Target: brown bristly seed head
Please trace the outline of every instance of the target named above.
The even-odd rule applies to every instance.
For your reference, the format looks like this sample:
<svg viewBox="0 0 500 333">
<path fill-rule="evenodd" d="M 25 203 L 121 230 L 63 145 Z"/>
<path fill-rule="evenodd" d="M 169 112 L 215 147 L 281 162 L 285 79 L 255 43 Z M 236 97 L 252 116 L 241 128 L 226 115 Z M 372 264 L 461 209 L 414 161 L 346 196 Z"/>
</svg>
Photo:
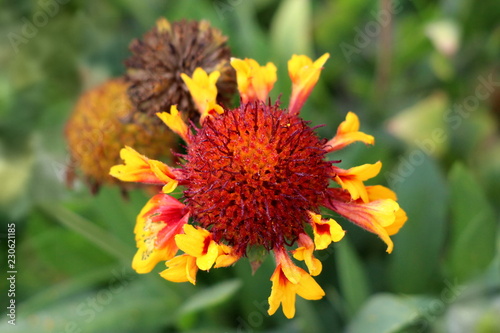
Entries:
<svg viewBox="0 0 500 333">
<path fill-rule="evenodd" d="M 217 83 L 218 93 L 217 102 L 228 107 L 236 89 L 236 79 L 235 72 L 230 64 L 230 51 L 226 43 L 227 39 L 218 29 L 211 27 L 207 21 L 188 21 L 184 20 L 171 23 L 162 18 L 157 22 L 156 26 L 146 33 L 142 39 L 134 40 L 129 47 L 133 55 L 124 62 L 128 70 L 127 77 L 131 84 L 129 91 L 130 98 L 134 104 L 140 111 L 150 114 L 169 110 L 171 105 L 177 104 L 178 109 L 188 113 L 190 120 L 197 120 L 199 116 L 190 94 L 180 76 L 182 72 L 190 77 L 197 67 L 201 67 L 207 72 L 220 71 L 221 75 Z"/>
</svg>

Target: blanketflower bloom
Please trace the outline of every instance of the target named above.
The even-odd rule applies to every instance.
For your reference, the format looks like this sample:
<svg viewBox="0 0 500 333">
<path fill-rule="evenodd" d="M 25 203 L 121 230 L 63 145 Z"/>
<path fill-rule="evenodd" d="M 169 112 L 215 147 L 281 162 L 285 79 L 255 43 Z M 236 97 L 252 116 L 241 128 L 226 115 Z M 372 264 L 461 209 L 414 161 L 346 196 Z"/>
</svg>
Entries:
<svg viewBox="0 0 500 333">
<path fill-rule="evenodd" d="M 334 164 L 340 162 L 327 160 L 327 155 L 358 141 L 374 145 L 374 137 L 359 131 L 359 118 L 351 111 L 338 128 L 336 136 L 330 140 L 320 139 L 309 125 L 299 117 L 299 111 L 319 78 L 322 66 L 330 55 L 326 54 L 314 61 L 305 56 L 293 56 L 288 65 L 293 83 L 290 109 L 282 108 L 279 102 L 272 104 L 267 97 L 276 80 L 276 67 L 270 63 L 263 67 L 253 60 L 232 59 L 231 63 L 236 70 L 242 105 L 233 109 L 227 109 L 217 104 L 215 98 L 217 72 L 208 73 L 197 68 L 193 76 L 182 75 L 201 117 L 201 128 L 185 125 L 175 105 L 169 112 L 157 113 L 164 123 L 186 140 L 187 152 L 181 158 L 186 162 L 176 167 L 170 167 L 142 156 L 129 147 L 123 149 L 124 164 L 113 167 L 110 173 L 121 180 L 165 185 L 162 192 L 151 199 L 139 215 L 135 232 L 138 250 L 133 266 L 140 273 L 149 272 L 158 261 L 166 261 L 166 269 L 159 274 L 169 281 L 196 283 L 197 271 L 232 265 L 255 248 L 263 248 L 274 254 L 276 268 L 271 277 L 272 285 L 268 313 L 272 316 L 281 305 L 286 318 L 294 317 L 296 294 L 308 300 L 321 299 L 325 294 L 313 277 L 321 273 L 322 264 L 314 255 L 314 251 L 325 249 L 333 242 L 339 242 L 346 233 L 333 217 L 322 217 L 321 208 L 325 207 L 365 229 L 378 235 L 387 245 L 387 252 L 391 253 L 393 246 L 391 238 L 405 223 L 406 215 L 397 203 L 395 193 L 382 186 L 365 186 L 363 182 L 376 176 L 382 167 L 381 162 L 343 169 Z M 168 195 L 178 186 L 183 189 L 182 203 Z M 331 187 L 332 180 L 339 185 Z"/>
</svg>

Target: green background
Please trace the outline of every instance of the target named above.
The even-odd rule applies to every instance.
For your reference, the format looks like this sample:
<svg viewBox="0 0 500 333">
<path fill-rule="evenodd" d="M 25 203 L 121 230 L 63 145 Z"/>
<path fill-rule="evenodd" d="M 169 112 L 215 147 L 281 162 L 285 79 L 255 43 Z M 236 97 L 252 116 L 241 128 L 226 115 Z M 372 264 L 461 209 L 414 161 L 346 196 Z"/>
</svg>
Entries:
<svg viewBox="0 0 500 333">
<path fill-rule="evenodd" d="M 157 0 L 67 1 L 0 1 L 0 191 L 1 303 L 0 331 L 5 332 L 311 332 L 500 332 L 500 238 L 498 233 L 500 201 L 500 30 L 498 1 L 450 0 L 433 1 L 283 0 L 161 1 Z M 314 125 L 327 124 L 317 130 L 321 137 L 331 138 L 348 111 L 354 111 L 362 120 L 362 130 L 377 137 L 375 147 L 354 144 L 334 157 L 351 166 L 383 160 L 382 173 L 368 184 L 384 184 L 395 190 L 410 220 L 394 238 L 395 250 L 389 256 L 379 238 L 341 220 L 348 233 L 343 241 L 318 254 L 324 268 L 317 280 L 327 293 L 321 301 L 296 300 L 297 314 L 288 321 L 280 311 L 270 318 L 266 312 L 274 262 L 268 257 L 253 277 L 247 260 L 242 260 L 233 267 L 198 273 L 198 285 L 169 283 L 156 274 L 137 275 L 129 267 L 135 249 L 133 234 L 134 218 L 149 197 L 140 190 L 130 192 L 130 202 L 123 201 L 117 188 L 104 188 L 94 198 L 80 181 L 73 190 L 66 187 L 63 180 L 69 159 L 62 132 L 64 125 L 80 93 L 108 79 L 124 74 L 123 61 L 130 56 L 128 44 L 153 26 L 159 15 L 171 19 L 206 19 L 228 36 L 233 56 L 273 62 L 278 66 L 278 81 L 271 95 L 287 103 L 291 87 L 285 65 L 293 52 L 316 58 L 327 51 L 332 55 L 301 114 Z M 16 327 L 7 324 L 7 226 L 16 223 Z M 39 23 L 34 31 L 26 31 L 26 22 Z M 387 25 L 387 9 L 391 9 L 393 22 Z"/>
</svg>

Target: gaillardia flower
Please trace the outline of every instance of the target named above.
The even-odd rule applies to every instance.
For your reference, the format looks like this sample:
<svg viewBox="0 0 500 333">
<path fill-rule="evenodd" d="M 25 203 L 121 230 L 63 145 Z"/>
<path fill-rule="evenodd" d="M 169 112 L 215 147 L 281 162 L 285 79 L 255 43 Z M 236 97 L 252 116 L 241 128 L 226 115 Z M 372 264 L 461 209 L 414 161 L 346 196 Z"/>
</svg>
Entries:
<svg viewBox="0 0 500 333">
<path fill-rule="evenodd" d="M 155 119 L 139 112 L 133 107 L 127 95 L 128 83 L 122 78 L 110 80 L 82 94 L 79 99 L 70 118 L 66 124 L 65 132 L 72 164 L 68 171 L 72 178 L 73 168 L 78 168 L 84 175 L 87 183 L 93 193 L 97 192 L 101 184 L 117 184 L 121 186 L 125 185 L 109 175 L 109 169 L 120 161 L 119 151 L 123 144 L 132 145 L 139 151 L 155 158 L 170 157 L 170 150 L 164 148 L 175 146 L 175 134 L 167 128 L 157 123 Z"/>
<path fill-rule="evenodd" d="M 122 180 L 159 184 L 164 185 L 163 191 L 152 198 L 138 216 L 135 232 L 138 250 L 131 266 L 139 273 L 149 273 L 159 261 L 166 261 L 167 269 L 159 274 L 167 280 L 178 282 L 188 281 L 195 284 L 197 271 L 231 265 L 255 248 L 263 248 L 274 254 L 276 268 L 271 277 L 272 285 L 268 313 L 273 314 L 281 304 L 285 316 L 291 318 L 295 315 L 295 295 L 311 300 L 321 299 L 325 293 L 313 278 L 321 272 L 322 264 L 314 255 L 314 251 L 324 249 L 343 238 L 345 231 L 333 218 L 323 218 L 320 207 L 326 207 L 363 228 L 378 235 L 387 245 L 387 253 L 394 249 L 390 236 L 397 233 L 406 220 L 406 215 L 396 202 L 395 193 L 382 186 L 365 186 L 364 181 L 377 175 L 381 167 L 381 162 L 343 169 L 336 165 L 337 161 L 329 161 L 326 156 L 357 141 L 372 145 L 375 138 L 360 131 L 358 117 L 349 112 L 331 140 L 321 140 L 298 113 L 319 78 L 321 70 L 329 55 L 325 54 L 314 62 L 308 57 L 294 55 L 288 63 L 289 74 L 292 80 L 292 94 L 288 109 L 269 101 L 268 95 L 276 80 L 276 67 L 270 63 L 263 67 L 253 60 L 232 59 L 231 64 L 236 70 L 242 105 L 231 110 L 216 104 L 216 84 L 219 73 L 215 71 L 209 74 L 197 68 L 192 76 L 181 75 L 192 95 L 201 116 L 201 128 L 194 128 L 184 123 L 176 106 L 168 112 L 157 113 L 164 123 L 185 140 L 187 147 L 183 165 L 172 167 L 146 157 L 127 146 L 121 152 L 125 164 L 112 167 L 110 174 Z M 168 195 L 178 186 L 183 188 L 182 202 Z M 303 261 L 303 269 L 297 265 L 297 261 Z"/>
<path fill-rule="evenodd" d="M 164 18 L 160 18 L 152 29 L 145 34 L 142 39 L 134 40 L 130 45 L 131 57 L 124 62 L 127 67 L 127 77 L 130 82 L 129 95 L 134 105 L 141 111 L 153 116 L 157 112 L 169 110 L 171 105 L 177 105 L 179 109 L 188 113 L 191 120 L 199 116 L 193 103 L 190 94 L 180 76 L 181 72 L 190 76 L 198 66 L 209 72 L 217 71 L 221 74 L 217 82 L 217 101 L 225 105 L 229 103 L 236 90 L 236 83 L 235 72 L 230 63 L 230 50 L 226 44 L 227 38 L 218 29 L 211 27 L 207 21 L 188 21 L 184 20 L 171 23 Z"/>
</svg>

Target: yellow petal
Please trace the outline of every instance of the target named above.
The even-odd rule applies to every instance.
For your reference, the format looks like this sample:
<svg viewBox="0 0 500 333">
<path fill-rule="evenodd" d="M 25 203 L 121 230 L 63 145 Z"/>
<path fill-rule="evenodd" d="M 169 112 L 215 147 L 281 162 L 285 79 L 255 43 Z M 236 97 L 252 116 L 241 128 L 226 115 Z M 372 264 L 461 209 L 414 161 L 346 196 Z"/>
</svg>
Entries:
<svg viewBox="0 0 500 333">
<path fill-rule="evenodd" d="M 361 197 L 364 202 L 368 202 L 368 196 L 365 188 L 363 182 L 355 178 L 344 177 L 339 175 L 337 175 L 334 179 L 342 188 L 348 191 L 351 196 L 352 200 L 355 200 Z"/>
<path fill-rule="evenodd" d="M 158 179 L 164 184 L 165 184 L 162 190 L 165 193 L 170 193 L 178 186 L 178 181 L 173 176 L 172 172 L 168 166 L 163 163 L 159 161 L 153 160 L 148 160 L 149 165 L 151 170 Z"/>
<path fill-rule="evenodd" d="M 171 30 L 171 25 L 169 22 L 169 21 L 162 17 L 156 21 L 156 27 L 158 31 L 158 32 L 163 33 L 170 32 Z"/>
<path fill-rule="evenodd" d="M 185 205 L 181 203 L 176 199 L 164 194 L 157 194 L 148 201 L 137 217 L 134 230 L 136 243 L 138 250 L 133 260 L 132 265 L 133 269 L 142 274 L 150 272 L 159 261 L 169 260 L 174 257 L 178 250 L 174 236 L 182 231 L 182 226 L 188 221 L 189 215 L 184 213 Z"/>
<path fill-rule="evenodd" d="M 369 197 L 363 182 L 364 181 L 374 177 L 381 171 L 382 164 L 379 160 L 376 164 L 366 164 L 345 170 L 338 168 L 334 167 L 333 170 L 336 174 L 334 180 L 346 190 L 349 192 L 353 200 L 360 198 L 365 202 L 369 202 Z"/>
<path fill-rule="evenodd" d="M 346 116 L 346 118 L 339 126 L 337 132 L 337 134 L 344 134 L 352 132 L 356 132 L 359 131 L 360 125 L 359 119 L 357 115 L 356 114 L 352 112 L 348 112 Z"/>
<path fill-rule="evenodd" d="M 322 265 L 320 261 L 314 257 L 313 253 L 314 251 L 314 244 L 308 235 L 303 233 L 299 235 L 298 243 L 302 246 L 293 251 L 294 258 L 298 260 L 305 261 L 307 267 L 309 271 L 310 275 L 315 276 L 319 275 L 322 270 Z"/>
<path fill-rule="evenodd" d="M 178 247 L 184 252 L 196 258 L 201 257 L 204 253 L 205 239 L 211 234 L 204 229 L 200 228 L 196 228 L 189 224 L 184 225 L 184 230 L 185 234 L 180 234 L 175 237 Z"/>
<path fill-rule="evenodd" d="M 224 244 L 219 244 L 218 249 L 219 247 L 219 254 L 216 260 L 215 268 L 224 267 L 225 267 L 229 266 L 233 264 L 241 257 L 233 253 L 233 249 L 229 246 Z"/>
<path fill-rule="evenodd" d="M 386 187 L 379 185 L 374 186 L 370 186 L 366 187 L 370 201 L 373 201 L 381 199 L 391 199 L 395 201 L 397 200 L 397 196 L 393 191 Z M 405 211 L 401 207 L 395 213 L 396 217 L 394 223 L 386 227 L 385 228 L 389 236 L 396 234 L 401 228 L 407 220 L 407 216 Z"/>
<path fill-rule="evenodd" d="M 309 96 L 313 88 L 316 84 L 319 78 L 322 67 L 330 56 L 327 52 L 313 63 L 311 59 L 304 55 L 293 55 L 288 64 L 289 75 L 292 81 L 292 92 L 289 105 L 289 112 L 292 114 L 298 114 L 303 105 Z"/>
<path fill-rule="evenodd" d="M 406 213 L 403 209 L 399 208 L 396 212 L 396 218 L 394 223 L 386 227 L 385 228 L 389 236 L 397 234 L 402 227 L 403 227 L 407 220 L 408 219 Z"/>
<path fill-rule="evenodd" d="M 225 255 L 219 255 L 216 260 L 216 265 L 215 263 L 214 268 L 227 267 L 232 265 L 241 258 L 239 256 Z"/>
<path fill-rule="evenodd" d="M 286 276 L 287 280 L 294 284 L 298 283 L 300 279 L 300 273 L 299 268 L 292 261 L 285 250 L 284 248 L 279 248 L 274 250 L 275 258 L 276 258 L 276 262 L 280 265 L 284 275 Z"/>
<path fill-rule="evenodd" d="M 395 201 L 397 200 L 397 197 L 395 193 L 390 189 L 384 186 L 380 185 L 376 185 L 374 186 L 366 186 L 366 188 L 368 195 L 370 201 L 374 201 L 378 199 L 391 199 Z"/>
<path fill-rule="evenodd" d="M 351 168 L 348 170 L 348 174 L 353 175 L 358 179 L 362 181 L 365 181 L 374 177 L 380 172 L 382 165 L 383 164 L 379 161 L 374 164 L 366 164 L 359 166 Z"/>
<path fill-rule="evenodd" d="M 194 70 L 192 78 L 183 73 L 181 76 L 191 94 L 201 116 L 202 120 L 213 113 L 214 108 L 216 104 L 217 90 L 216 83 L 220 75 L 220 71 L 214 71 L 208 75 L 202 68 L 199 67 Z M 221 107 L 218 107 L 215 113 L 220 113 Z"/>
<path fill-rule="evenodd" d="M 265 102 L 277 79 L 276 73 L 277 69 L 275 65 L 271 63 L 267 63 L 265 66 L 261 66 L 253 59 L 243 59 L 231 58 L 231 65 L 236 71 L 238 88 L 243 103 L 246 103 L 250 101 L 259 100 Z"/>
<path fill-rule="evenodd" d="M 367 203 L 345 202 L 330 200 L 326 206 L 363 228 L 378 235 L 388 246 L 387 252 L 391 253 L 393 248 L 393 244 L 386 230 L 386 228 L 390 226 L 396 222 L 396 213 L 400 208 L 398 204 L 393 200 L 389 199 L 380 199 Z"/>
<path fill-rule="evenodd" d="M 187 224 L 183 226 L 185 234 L 180 234 L 175 236 L 175 240 L 178 247 L 187 254 L 196 258 L 196 263 L 199 268 L 203 270 L 207 270 L 211 268 L 215 262 L 219 254 L 219 249 L 217 243 L 212 240 L 212 235 L 206 230 L 202 228 L 194 227 L 191 225 Z"/>
<path fill-rule="evenodd" d="M 196 263 L 198 267 L 202 270 L 208 270 L 212 267 L 216 260 L 218 256 L 219 251 L 218 249 L 218 245 L 212 240 L 209 244 L 208 248 L 206 251 L 206 253 L 196 259 Z"/>
<path fill-rule="evenodd" d="M 336 136 L 326 143 L 325 150 L 328 152 L 339 150 L 352 143 L 359 141 L 372 145 L 374 144 L 374 137 L 359 131 L 359 119 L 356 114 L 352 112 L 348 112 L 345 120 L 339 125 Z"/>
<path fill-rule="evenodd" d="M 270 306 L 267 313 L 270 315 L 274 314 L 281 304 L 282 306 L 283 312 L 288 319 L 293 318 L 295 314 L 295 306 L 296 294 L 298 294 L 305 299 L 314 300 L 322 298 L 325 294 L 321 288 L 312 277 L 303 270 L 295 266 L 298 276 L 297 283 L 292 283 L 284 272 L 282 265 L 279 263 L 271 277 L 272 285 L 271 294 L 268 300 Z"/>
<path fill-rule="evenodd" d="M 140 154 L 132 148 L 128 146 L 120 150 L 120 155 L 125 164 L 113 166 L 110 170 L 110 175 L 123 181 L 134 182 L 163 185 L 171 183 L 177 185 L 176 177 L 172 170 L 165 164 L 159 161 L 151 160 Z"/>
<path fill-rule="evenodd" d="M 286 287 L 283 291 L 283 296 L 281 300 L 282 304 L 283 312 L 288 319 L 290 319 L 294 317 L 296 309 L 295 310 L 296 296 L 296 291 L 295 293 L 296 286 L 289 286 L 291 287 Z"/>
<path fill-rule="evenodd" d="M 270 306 L 268 310 L 268 315 L 272 315 L 276 312 L 280 305 L 284 296 L 285 292 L 285 288 L 286 278 L 282 272 L 281 268 L 282 267 L 278 265 L 275 270 L 271 277 L 272 287 L 270 296 L 268 300 Z"/>
<path fill-rule="evenodd" d="M 160 275 L 167 280 L 174 282 L 185 282 L 189 281 L 194 285 L 196 282 L 196 275 L 198 268 L 196 264 L 196 258 L 193 257 L 186 254 L 183 254 L 172 259 L 166 262 L 167 269 L 161 272 Z"/>
<path fill-rule="evenodd" d="M 169 250 L 161 249 L 162 250 L 154 249 L 152 250 L 147 247 L 140 247 L 134 256 L 132 263 L 132 267 L 137 273 L 142 274 L 149 273 L 160 261 L 164 261 L 169 259 L 170 254 L 164 252 Z"/>
<path fill-rule="evenodd" d="M 303 271 L 301 279 L 296 290 L 297 294 L 303 298 L 309 300 L 318 300 L 322 298 L 325 294 L 323 290 L 315 280 L 312 276 Z"/>
<path fill-rule="evenodd" d="M 185 141 L 189 144 L 189 137 L 188 133 L 189 133 L 188 127 L 182 118 L 177 108 L 177 105 L 172 105 L 169 113 L 165 112 L 157 113 L 156 114 L 173 132 L 177 134 Z"/>
<path fill-rule="evenodd" d="M 330 245 L 332 241 L 337 242 L 341 240 L 344 236 L 345 232 L 339 224 L 333 219 L 326 220 L 322 219 L 321 215 L 310 212 L 312 227 L 313 225 L 313 229 L 315 248 L 318 250 L 326 249 Z"/>
<path fill-rule="evenodd" d="M 329 224 L 330 228 L 330 232 L 331 238 L 333 242 L 337 242 L 341 240 L 345 235 L 346 231 L 342 229 L 342 228 L 335 220 L 331 219 L 330 219 L 326 222 Z"/>
<path fill-rule="evenodd" d="M 151 170 L 147 158 L 128 146 L 120 150 L 120 156 L 124 163 L 123 165 L 119 165 L 113 166 L 110 170 L 110 175 L 123 181 L 136 182 L 144 182 L 149 183 L 154 182 L 158 182 L 157 178 Z"/>
</svg>

